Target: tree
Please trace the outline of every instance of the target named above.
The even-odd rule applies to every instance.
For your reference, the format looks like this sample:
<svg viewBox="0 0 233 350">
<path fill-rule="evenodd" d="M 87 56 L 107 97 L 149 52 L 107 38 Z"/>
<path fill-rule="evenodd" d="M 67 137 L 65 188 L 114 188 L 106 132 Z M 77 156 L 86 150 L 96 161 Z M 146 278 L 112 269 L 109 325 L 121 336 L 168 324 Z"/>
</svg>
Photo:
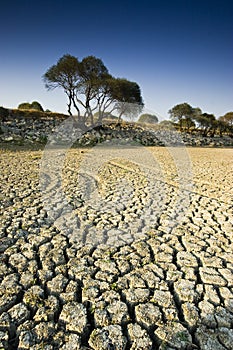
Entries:
<svg viewBox="0 0 233 350">
<path fill-rule="evenodd" d="M 68 98 L 68 112 L 72 117 L 72 112 L 71 108 L 74 107 L 78 115 L 78 119 L 80 119 L 80 110 L 76 102 L 76 90 L 80 81 L 80 64 L 77 58 L 68 54 L 62 56 L 55 65 L 51 66 L 43 76 L 43 78 L 45 85 L 48 90 L 52 90 L 59 87 L 63 89 Z"/>
<path fill-rule="evenodd" d="M 210 131 L 212 130 L 211 136 L 214 136 L 215 131 L 217 127 L 216 120 L 215 116 L 212 114 L 204 113 L 202 114 L 196 118 L 197 123 L 198 121 L 199 126 L 202 130 L 202 132 L 203 136 L 207 136 Z"/>
<path fill-rule="evenodd" d="M 223 116 L 219 118 L 221 120 L 228 124 L 228 125 L 233 126 L 233 112 L 229 112 L 227 113 Z"/>
<path fill-rule="evenodd" d="M 78 121 L 82 124 L 86 124 L 89 119 L 92 125 L 94 123 L 93 113 L 98 110 L 98 122 L 102 121 L 103 117 L 107 112 L 111 114 L 114 110 L 118 111 L 119 119 L 124 115 L 130 116 L 139 114 L 142 109 L 143 105 L 140 89 L 137 83 L 122 79 L 112 77 L 103 63 L 102 60 L 93 56 L 87 56 L 80 62 L 74 56 L 68 55 L 64 55 L 58 62 L 47 70 L 43 77 L 46 88 L 50 90 L 58 87 L 62 88 L 68 97 L 68 111 L 71 116 L 73 106 L 78 114 Z M 84 116 L 81 118 L 80 108 L 84 109 Z"/>
<path fill-rule="evenodd" d="M 126 79 L 122 78 L 117 78 L 112 84 L 110 93 L 112 98 L 115 103 L 113 109 L 118 112 L 118 116 L 119 122 L 123 116 L 128 117 L 131 119 L 136 118 L 143 108 L 144 104 L 143 102 L 139 85 L 135 82 L 132 82 Z"/>
<path fill-rule="evenodd" d="M 228 112 L 223 116 L 219 117 L 218 122 L 218 129 L 221 136 L 224 132 L 230 135 L 232 135 L 233 133 L 233 112 Z"/>
<path fill-rule="evenodd" d="M 158 117 L 155 115 L 150 114 L 146 113 L 144 114 L 142 114 L 139 118 L 138 122 L 141 123 L 156 124 L 158 123 Z"/>
<path fill-rule="evenodd" d="M 191 128 L 195 128 L 195 123 L 191 117 L 185 117 L 185 118 L 180 120 L 179 122 L 180 126 L 181 127 L 187 130 L 187 132 L 189 132 Z"/>
<path fill-rule="evenodd" d="M 194 117 L 195 113 L 195 109 L 192 107 L 187 103 L 183 103 L 175 106 L 167 112 L 170 114 L 171 121 L 178 122 L 180 126 L 180 129 L 182 129 L 183 125 L 183 120 L 184 118 L 188 118 L 192 119 Z"/>
<path fill-rule="evenodd" d="M 223 135 L 223 133 L 230 133 L 231 126 L 229 126 L 225 120 L 221 119 L 223 117 L 220 117 L 217 121 L 216 119 L 217 129 L 221 138 Z"/>
<path fill-rule="evenodd" d="M 89 116 L 93 125 L 93 111 L 98 108 L 98 103 L 99 95 L 104 93 L 107 82 L 112 78 L 108 72 L 107 68 L 106 68 L 101 59 L 97 58 L 94 56 L 87 56 L 81 61 L 79 66 L 80 80 L 77 86 L 76 93 L 75 92 L 76 101 L 82 105 L 85 109 L 84 122 L 86 121 Z M 83 99 L 79 97 L 80 94 Z M 93 101 L 93 105 L 91 105 Z"/>
</svg>

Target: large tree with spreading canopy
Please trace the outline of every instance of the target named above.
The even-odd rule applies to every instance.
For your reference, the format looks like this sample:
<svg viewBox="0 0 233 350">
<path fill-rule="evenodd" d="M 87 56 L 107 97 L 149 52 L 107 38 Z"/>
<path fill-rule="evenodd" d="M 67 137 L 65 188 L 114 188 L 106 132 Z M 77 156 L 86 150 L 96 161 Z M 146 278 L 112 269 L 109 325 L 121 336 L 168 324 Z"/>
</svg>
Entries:
<svg viewBox="0 0 233 350">
<path fill-rule="evenodd" d="M 93 56 L 87 56 L 80 61 L 75 57 L 67 54 L 59 59 L 57 63 L 49 68 L 43 76 L 46 88 L 49 90 L 59 88 L 63 89 L 68 98 L 68 112 L 72 117 L 74 109 L 78 117 L 78 121 L 83 124 L 87 123 L 88 119 L 93 125 L 93 113 L 98 111 L 98 122 L 101 122 L 103 117 L 107 112 L 111 114 L 114 110 L 118 112 L 119 119 L 123 116 L 131 117 L 134 116 L 136 118 L 143 108 L 143 102 L 139 85 L 126 79 L 116 78 L 110 75 L 102 60 Z M 85 111 L 81 117 L 81 109 Z"/>
</svg>

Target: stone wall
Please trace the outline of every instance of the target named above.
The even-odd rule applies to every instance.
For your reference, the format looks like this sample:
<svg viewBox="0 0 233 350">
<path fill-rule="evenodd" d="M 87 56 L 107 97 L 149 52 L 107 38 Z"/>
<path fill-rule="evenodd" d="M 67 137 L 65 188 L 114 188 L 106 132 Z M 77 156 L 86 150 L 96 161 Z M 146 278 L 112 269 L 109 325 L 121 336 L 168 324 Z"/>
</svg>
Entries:
<svg viewBox="0 0 233 350">
<path fill-rule="evenodd" d="M 187 133 L 180 133 L 175 130 L 160 128 L 153 130 L 134 123 L 125 123 L 121 124 L 113 123 L 109 123 L 91 129 L 83 133 L 82 137 L 78 139 L 75 144 L 85 146 L 92 146 L 100 142 L 109 141 L 113 139 L 119 139 L 127 143 L 132 140 L 146 146 L 175 146 L 179 145 L 204 147 L 233 147 L 233 138 L 226 136 L 221 137 L 217 136 L 213 137 L 204 137 L 199 134 L 192 135 Z M 37 118 L 33 117 L 11 116 L 1 118 L 0 131 L 0 142 L 8 142 L 22 145 L 29 143 L 38 143 L 45 144 L 50 136 L 66 117 L 62 116 L 58 118 L 55 118 L 51 115 L 47 114 L 43 117 Z M 72 131 L 73 137 L 77 131 L 74 129 Z M 60 133 L 60 141 L 64 136 Z"/>
</svg>

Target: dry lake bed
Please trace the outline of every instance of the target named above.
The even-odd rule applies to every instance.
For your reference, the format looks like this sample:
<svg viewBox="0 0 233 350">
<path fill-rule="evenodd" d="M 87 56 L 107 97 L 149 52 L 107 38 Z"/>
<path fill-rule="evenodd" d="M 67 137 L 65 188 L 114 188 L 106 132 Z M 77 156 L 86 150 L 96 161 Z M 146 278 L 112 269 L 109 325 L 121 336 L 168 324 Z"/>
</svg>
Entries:
<svg viewBox="0 0 233 350">
<path fill-rule="evenodd" d="M 65 155 L 63 150 L 32 150 L 2 147 L 0 151 L 1 172 L 0 177 L 0 222 L 0 349 L 56 349 L 133 350 L 168 349 L 233 350 L 233 148 L 183 148 L 113 146 L 90 149 L 70 149 Z"/>
</svg>

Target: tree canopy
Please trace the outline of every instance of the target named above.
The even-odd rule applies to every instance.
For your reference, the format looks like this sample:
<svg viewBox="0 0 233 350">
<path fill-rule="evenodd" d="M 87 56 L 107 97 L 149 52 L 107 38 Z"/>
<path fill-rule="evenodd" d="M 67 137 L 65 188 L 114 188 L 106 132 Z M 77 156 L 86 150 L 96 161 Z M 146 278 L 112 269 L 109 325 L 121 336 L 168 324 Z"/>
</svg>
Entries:
<svg viewBox="0 0 233 350">
<path fill-rule="evenodd" d="M 192 120 L 192 119 L 196 118 L 197 115 L 201 113 L 201 110 L 198 108 L 194 108 L 190 105 L 187 103 L 183 103 L 175 106 L 167 112 L 170 114 L 171 121 L 178 122 L 179 125 L 181 130 L 183 126 L 187 127 L 188 129 L 193 125 Z"/>
<path fill-rule="evenodd" d="M 126 116 L 138 115 L 143 107 L 143 102 L 139 85 L 126 79 L 118 78 L 114 78 L 108 71 L 101 59 L 94 56 L 87 56 L 80 61 L 75 57 L 67 54 L 59 59 L 57 63 L 49 68 L 43 76 L 46 88 L 49 90 L 59 88 L 63 89 L 68 98 L 68 114 L 73 115 L 72 109 L 74 109 L 80 123 L 85 124 L 88 119 L 93 123 L 93 114 L 98 111 L 98 121 L 101 122 L 103 117 L 107 112 L 111 114 L 113 111 L 117 111 L 119 117 Z M 85 110 L 83 116 L 81 116 L 81 109 Z"/>
<path fill-rule="evenodd" d="M 227 112 L 225 115 L 220 117 L 219 119 L 224 122 L 230 126 L 233 126 L 233 112 L 231 111 L 232 112 Z"/>
</svg>

